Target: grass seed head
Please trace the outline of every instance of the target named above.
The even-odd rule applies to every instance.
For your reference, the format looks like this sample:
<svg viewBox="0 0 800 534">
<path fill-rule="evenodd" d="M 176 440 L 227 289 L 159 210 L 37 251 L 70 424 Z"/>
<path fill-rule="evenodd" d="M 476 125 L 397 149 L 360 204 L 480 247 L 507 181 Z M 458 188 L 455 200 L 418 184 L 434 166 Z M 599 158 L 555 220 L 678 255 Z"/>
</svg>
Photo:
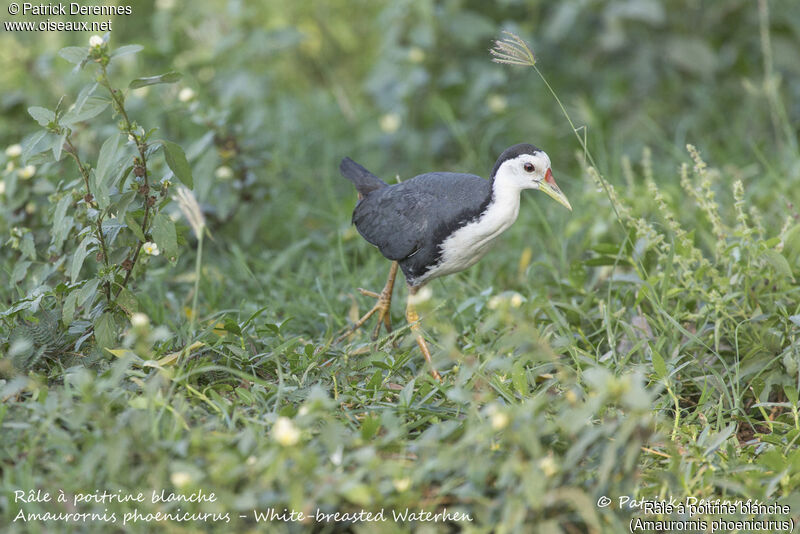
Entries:
<svg viewBox="0 0 800 534">
<path fill-rule="evenodd" d="M 501 40 L 496 40 L 489 53 L 493 56 L 492 61 L 497 63 L 521 66 L 535 66 L 536 62 L 535 56 L 525 41 L 515 34 L 505 30 L 503 33 L 508 37 Z"/>
</svg>

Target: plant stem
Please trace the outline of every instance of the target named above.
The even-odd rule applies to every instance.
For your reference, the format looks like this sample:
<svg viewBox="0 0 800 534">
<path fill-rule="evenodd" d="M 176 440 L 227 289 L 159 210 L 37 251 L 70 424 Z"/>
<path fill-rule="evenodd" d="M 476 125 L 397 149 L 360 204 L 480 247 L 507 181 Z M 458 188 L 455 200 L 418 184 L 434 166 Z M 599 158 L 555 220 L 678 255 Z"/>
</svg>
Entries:
<svg viewBox="0 0 800 534">
<path fill-rule="evenodd" d="M 86 189 L 87 195 L 92 196 L 89 181 L 89 174 L 79 157 L 76 148 L 72 142 L 70 132 L 64 139 L 69 148 L 68 152 L 75 161 L 83 178 Z M 107 269 L 109 266 L 109 256 L 103 233 L 102 226 L 103 218 L 102 211 L 98 210 L 98 215 L 95 224 L 95 230 L 96 236 L 100 245 L 104 265 Z M 111 285 L 109 281 L 105 281 L 104 288 L 107 302 L 111 303 Z M 97 207 L 95 202 L 92 199 L 91 203 Z"/>
<path fill-rule="evenodd" d="M 627 235 L 627 230 L 608 187 L 607 182 L 600 172 L 596 163 L 584 140 L 579 133 L 568 112 L 555 91 L 541 72 L 534 64 L 531 64 L 532 67 L 546 86 L 557 103 L 570 126 L 580 145 L 584 151 L 584 155 L 592 166 L 598 171 L 598 176 L 606 194 L 610 201 L 613 210 L 618 221 Z"/>
<path fill-rule="evenodd" d="M 197 237 L 198 237 L 198 247 L 195 266 L 195 278 L 193 299 L 192 308 L 192 314 L 190 320 L 190 332 L 194 332 L 194 326 L 196 317 L 199 288 L 199 283 L 200 279 L 204 236 L 205 231 L 202 229 Z"/>
<path fill-rule="evenodd" d="M 130 120 L 124 106 L 124 101 L 120 96 L 120 91 L 112 87 L 107 72 L 106 65 L 101 63 L 101 72 L 102 78 L 101 83 L 108 91 L 115 104 L 115 108 L 121 116 L 124 122 L 124 133 L 127 133 L 135 141 L 141 162 L 141 165 L 144 171 L 142 176 L 147 192 L 143 201 L 144 207 L 144 215 L 141 226 L 142 234 L 147 235 L 148 228 L 148 224 L 150 220 L 151 208 L 148 202 L 149 186 L 149 172 L 147 168 L 147 162 L 146 153 L 147 145 L 141 137 L 136 134 L 133 124 Z M 118 296 L 127 285 L 138 260 L 144 241 L 138 240 L 137 245 L 126 255 L 126 260 L 130 260 L 130 265 L 118 290 L 116 296 Z"/>
</svg>

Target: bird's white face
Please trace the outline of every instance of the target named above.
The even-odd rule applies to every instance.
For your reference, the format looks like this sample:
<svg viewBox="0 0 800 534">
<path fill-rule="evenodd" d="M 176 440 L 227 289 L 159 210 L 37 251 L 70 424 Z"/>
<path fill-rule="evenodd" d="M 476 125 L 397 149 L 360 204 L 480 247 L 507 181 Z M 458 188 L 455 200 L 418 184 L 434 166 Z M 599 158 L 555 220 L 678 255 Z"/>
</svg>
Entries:
<svg viewBox="0 0 800 534">
<path fill-rule="evenodd" d="M 571 207 L 566 197 L 557 185 L 552 175 L 550 157 L 543 151 L 539 151 L 533 154 L 522 154 L 512 159 L 507 160 L 501 164 L 495 175 L 495 182 L 503 188 L 522 190 L 527 189 L 538 189 L 545 193 L 564 206 L 571 210 Z"/>
<path fill-rule="evenodd" d="M 509 185 L 515 185 L 520 189 L 539 189 L 539 185 L 544 181 L 547 170 L 550 169 L 551 164 L 548 156 L 544 151 L 540 151 L 534 154 L 523 154 L 502 163 L 496 174 L 496 178 L 501 180 Z"/>
</svg>

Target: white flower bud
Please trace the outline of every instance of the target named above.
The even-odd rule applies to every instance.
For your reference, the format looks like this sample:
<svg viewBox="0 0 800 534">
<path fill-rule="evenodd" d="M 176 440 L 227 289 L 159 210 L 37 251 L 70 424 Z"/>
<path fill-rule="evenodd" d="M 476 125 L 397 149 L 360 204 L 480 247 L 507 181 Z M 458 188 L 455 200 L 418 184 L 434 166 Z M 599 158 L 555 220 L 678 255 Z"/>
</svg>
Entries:
<svg viewBox="0 0 800 534">
<path fill-rule="evenodd" d="M 136 312 L 131 317 L 131 325 L 136 328 L 147 327 L 150 323 L 149 317 L 145 313 Z"/>
<path fill-rule="evenodd" d="M 389 113 L 384 115 L 380 118 L 379 123 L 380 129 L 384 132 L 388 134 L 394 133 L 400 128 L 401 124 L 401 117 L 396 113 Z"/>
<path fill-rule="evenodd" d="M 287 447 L 292 446 L 298 443 L 300 436 L 300 432 L 294 424 L 291 419 L 282 416 L 278 418 L 273 426 L 271 433 L 274 440 L 278 442 L 282 446 Z"/>
<path fill-rule="evenodd" d="M 186 87 L 181 90 L 178 95 L 178 99 L 182 102 L 187 102 L 193 99 L 196 93 L 190 88 Z"/>
<path fill-rule="evenodd" d="M 36 167 L 33 165 L 27 165 L 18 171 L 20 178 L 25 179 L 29 179 L 34 175 L 36 171 Z"/>
<path fill-rule="evenodd" d="M 408 52 L 408 57 L 410 62 L 415 63 L 419 63 L 423 62 L 425 58 L 425 54 L 424 50 L 419 47 L 414 46 L 410 48 Z"/>
<path fill-rule="evenodd" d="M 217 168 L 215 172 L 216 178 L 223 180 L 227 180 L 233 177 L 233 172 L 231 168 L 224 165 Z"/>
<path fill-rule="evenodd" d="M 539 460 L 539 466 L 542 471 L 547 478 L 551 477 L 555 475 L 558 471 L 558 465 L 551 454 Z"/>
<path fill-rule="evenodd" d="M 22 153 L 22 148 L 20 144 L 14 144 L 7 147 L 5 151 L 6 155 L 11 158 L 19 157 Z"/>
<path fill-rule="evenodd" d="M 494 430 L 501 430 L 508 426 L 509 422 L 509 417 L 505 412 L 501 411 L 497 411 L 491 415 L 491 425 Z"/>
<path fill-rule="evenodd" d="M 491 94 L 487 99 L 487 106 L 491 112 L 496 113 L 501 113 L 507 109 L 508 102 L 506 96 L 495 94 Z"/>
<path fill-rule="evenodd" d="M 400 493 L 405 492 L 411 486 L 411 480 L 407 477 L 402 478 L 393 480 L 393 485 L 396 491 Z"/>
<path fill-rule="evenodd" d="M 184 487 L 190 484 L 192 480 L 191 474 L 184 472 L 179 471 L 171 474 L 170 479 L 171 482 L 175 487 L 180 488 Z"/>
</svg>

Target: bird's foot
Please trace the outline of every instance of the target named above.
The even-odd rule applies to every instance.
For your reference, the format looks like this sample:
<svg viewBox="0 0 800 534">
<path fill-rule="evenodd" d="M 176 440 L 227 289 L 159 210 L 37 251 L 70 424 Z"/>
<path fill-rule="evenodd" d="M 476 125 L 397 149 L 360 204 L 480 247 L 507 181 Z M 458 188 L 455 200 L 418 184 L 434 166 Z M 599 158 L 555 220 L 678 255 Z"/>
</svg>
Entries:
<svg viewBox="0 0 800 534">
<path fill-rule="evenodd" d="M 377 322 L 371 335 L 371 340 L 376 340 L 380 333 L 381 326 L 384 325 L 388 334 L 392 332 L 390 313 L 392 294 L 385 288 L 380 294 L 358 287 L 358 291 L 363 295 L 378 299 L 375 305 L 364 317 L 368 319 L 371 314 L 377 314 Z"/>
<path fill-rule="evenodd" d="M 376 304 L 344 333 L 336 339 L 334 343 L 338 343 L 342 341 L 364 325 L 373 315 L 377 314 L 377 322 L 371 336 L 373 340 L 377 339 L 380 332 L 381 326 L 385 326 L 388 333 L 392 331 L 390 315 L 391 296 L 386 297 L 383 292 L 380 294 L 359 288 L 360 293 L 377 299 Z"/>
<path fill-rule="evenodd" d="M 398 264 L 393 262 L 386 285 L 380 293 L 375 292 L 360 288 L 357 290 L 363 295 L 377 299 L 376 304 L 351 327 L 343 334 L 336 339 L 333 343 L 339 343 L 365 324 L 373 315 L 377 314 L 377 323 L 372 333 L 371 338 L 376 341 L 380 333 L 381 325 L 386 328 L 387 334 L 392 332 L 390 313 L 392 296 L 394 284 L 397 272 Z"/>
</svg>

